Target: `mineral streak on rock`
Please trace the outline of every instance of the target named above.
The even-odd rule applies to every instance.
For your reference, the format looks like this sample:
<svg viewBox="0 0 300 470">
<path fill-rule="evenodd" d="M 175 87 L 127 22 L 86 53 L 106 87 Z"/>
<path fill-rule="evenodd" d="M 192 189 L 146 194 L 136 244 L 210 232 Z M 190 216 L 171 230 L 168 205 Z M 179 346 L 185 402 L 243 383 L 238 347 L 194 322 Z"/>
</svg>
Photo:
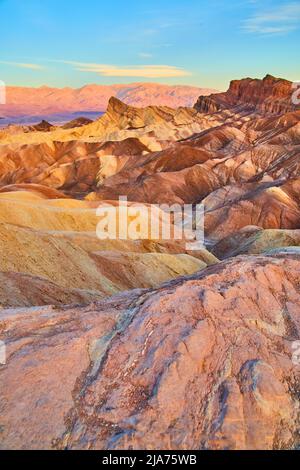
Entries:
<svg viewBox="0 0 300 470">
<path fill-rule="evenodd" d="M 1 333 L 7 343 L 8 357 L 6 366 L 1 366 L 1 448 L 133 449 L 251 449 L 294 448 L 299 444 L 298 421 L 299 366 L 293 365 L 291 344 L 299 338 L 300 280 L 300 254 L 279 255 L 238 257 L 209 268 L 193 276 L 172 281 L 153 291 L 131 291 L 85 307 L 78 307 L 5 310 L 1 312 Z"/>
</svg>

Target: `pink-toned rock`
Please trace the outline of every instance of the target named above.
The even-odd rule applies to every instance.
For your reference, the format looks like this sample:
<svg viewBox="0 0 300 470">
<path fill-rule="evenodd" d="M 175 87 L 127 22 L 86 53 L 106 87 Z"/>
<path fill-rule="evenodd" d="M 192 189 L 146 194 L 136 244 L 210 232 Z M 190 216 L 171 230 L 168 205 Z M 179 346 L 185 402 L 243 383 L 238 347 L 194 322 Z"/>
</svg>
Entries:
<svg viewBox="0 0 300 470">
<path fill-rule="evenodd" d="M 254 183 L 224 187 L 210 194 L 203 202 L 206 208 L 205 221 L 206 236 L 211 239 L 218 241 L 227 236 L 247 226 L 252 225 L 267 229 L 298 229 L 300 226 L 300 217 L 299 194 L 297 194 L 297 188 L 299 188 L 300 180 L 299 178 L 283 184 L 275 183 Z"/>
<path fill-rule="evenodd" d="M 89 306 L 59 309 L 48 308 L 1 311 L 0 336 L 7 344 L 7 364 L 0 367 L 1 420 L 1 448 L 120 449 L 292 449 L 299 445 L 298 420 L 299 366 L 292 362 L 292 342 L 299 339 L 300 323 L 300 257 L 296 254 L 286 255 L 240 257 L 209 268 L 188 278 L 181 278 L 152 291 L 132 291 Z"/>
</svg>

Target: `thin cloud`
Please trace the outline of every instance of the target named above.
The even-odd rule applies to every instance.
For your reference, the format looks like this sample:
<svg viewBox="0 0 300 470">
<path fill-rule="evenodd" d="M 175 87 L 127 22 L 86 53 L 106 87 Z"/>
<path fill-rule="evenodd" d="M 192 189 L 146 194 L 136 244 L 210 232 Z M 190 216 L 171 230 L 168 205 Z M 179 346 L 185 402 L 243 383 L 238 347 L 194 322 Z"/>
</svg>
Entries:
<svg viewBox="0 0 300 470">
<path fill-rule="evenodd" d="M 16 67 L 28 69 L 35 70 L 41 70 L 45 69 L 45 67 L 37 64 L 25 63 L 14 62 L 6 61 L 0 61 L 0 64 L 2 64 Z"/>
<path fill-rule="evenodd" d="M 246 32 L 267 35 L 282 34 L 286 34 L 299 28 L 300 16 L 300 3 L 289 3 L 265 12 L 258 13 L 250 18 L 243 22 L 242 29 Z"/>
<path fill-rule="evenodd" d="M 105 64 L 85 63 L 69 61 L 62 61 L 63 63 L 71 65 L 78 71 L 90 73 L 96 73 L 103 76 L 110 77 L 130 77 L 153 78 L 160 78 L 181 77 L 190 75 L 192 74 L 188 71 L 178 67 L 166 65 L 152 65 L 130 66 L 122 67 L 114 65 Z"/>
<path fill-rule="evenodd" d="M 140 56 L 138 57 L 145 58 L 151 58 L 154 56 L 150 53 L 144 52 L 142 52 L 138 54 Z"/>
</svg>

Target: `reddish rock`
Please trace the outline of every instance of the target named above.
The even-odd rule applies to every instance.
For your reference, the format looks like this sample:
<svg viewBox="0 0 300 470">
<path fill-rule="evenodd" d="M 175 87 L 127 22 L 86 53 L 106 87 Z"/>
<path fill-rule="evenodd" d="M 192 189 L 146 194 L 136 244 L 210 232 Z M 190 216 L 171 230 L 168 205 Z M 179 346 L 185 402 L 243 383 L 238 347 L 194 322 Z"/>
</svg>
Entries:
<svg viewBox="0 0 300 470">
<path fill-rule="evenodd" d="M 292 103 L 292 95 L 293 93 L 292 82 L 280 78 L 276 78 L 270 75 L 266 75 L 263 80 L 247 78 L 240 80 L 235 80 L 231 81 L 228 91 L 223 93 L 213 94 L 207 97 L 201 95 L 194 107 L 198 112 L 213 113 L 222 110 L 235 108 L 238 112 L 250 110 L 265 113 L 273 113 L 278 114 L 296 109 L 298 107 Z"/>
<path fill-rule="evenodd" d="M 284 229 L 264 229 L 254 226 L 246 226 L 222 239 L 212 248 L 213 253 L 221 259 L 236 256 L 242 254 L 258 254 L 268 252 L 274 249 L 282 249 L 286 247 L 293 247 L 300 246 L 300 230 L 294 229 L 290 230 Z"/>
<path fill-rule="evenodd" d="M 1 240 L 0 305 L 15 309 L 0 309 L 0 340 L 5 342 L 8 362 L 0 365 L 0 448 L 13 449 L 299 449 L 299 367 L 293 358 L 293 343 L 299 340 L 300 318 L 300 262 L 299 245 L 300 217 L 300 110 L 291 105 L 291 82 L 268 76 L 263 80 L 246 79 L 232 82 L 228 92 L 200 98 L 195 108 L 171 109 L 163 99 L 160 106 L 134 107 L 126 90 L 110 100 L 107 111 L 98 121 L 86 124 L 80 120 L 63 128 L 49 129 L 43 122 L 40 130 L 28 127 L 12 126 L 0 132 L 0 236 Z M 145 203 L 143 219 L 147 218 L 149 203 L 205 203 L 205 241 L 220 258 L 245 254 L 220 263 L 205 249 L 186 253 L 185 240 L 114 240 L 99 240 L 95 233 L 97 219 L 95 209 L 103 199 L 116 207 L 118 197 L 127 195 L 131 205 L 136 201 Z M 52 97 L 71 104 L 75 94 L 83 105 L 93 101 L 96 86 L 75 90 L 53 91 Z M 136 86 L 134 92 L 140 105 L 148 100 L 145 87 Z M 36 96 L 30 95 L 27 106 L 34 106 Z M 43 97 L 50 89 L 41 88 L 38 94 Z M 113 297 L 117 291 L 133 289 Z M 38 307 L 48 302 L 56 306 Z M 159 92 L 155 84 L 151 92 Z M 269 255 L 251 255 L 265 252 Z"/>
<path fill-rule="evenodd" d="M 27 145 L 17 144 L 0 146 L 0 184 L 4 185 L 37 184 L 59 189 L 67 189 L 75 192 L 81 190 L 85 193 L 96 188 L 97 182 L 97 176 L 101 166 L 101 157 L 108 155 L 121 155 L 125 157 L 134 155 L 138 155 L 148 150 L 138 139 L 131 138 L 121 142 L 92 143 L 75 141 L 65 142 L 54 142 L 51 144 L 31 144 Z"/>
<path fill-rule="evenodd" d="M 300 259 L 298 254 L 285 255 L 240 257 L 209 268 L 188 278 L 181 278 L 152 291 L 131 291 L 85 308 L 73 307 L 60 310 L 52 307 L 0 311 L 1 338 L 7 343 L 7 364 L 0 366 L 1 423 L 1 448 L 50 449 L 282 449 L 295 448 L 299 445 L 298 422 L 299 365 L 292 362 L 292 342 L 299 339 L 300 321 Z"/>
<path fill-rule="evenodd" d="M 219 240 L 247 226 L 252 225 L 267 229 L 296 229 L 300 228 L 300 216 L 299 195 L 294 191 L 299 185 L 299 179 L 282 184 L 265 183 L 257 184 L 248 184 L 224 187 L 210 194 L 203 202 L 206 208 L 205 217 L 205 228 L 206 236 L 213 240 Z"/>
</svg>

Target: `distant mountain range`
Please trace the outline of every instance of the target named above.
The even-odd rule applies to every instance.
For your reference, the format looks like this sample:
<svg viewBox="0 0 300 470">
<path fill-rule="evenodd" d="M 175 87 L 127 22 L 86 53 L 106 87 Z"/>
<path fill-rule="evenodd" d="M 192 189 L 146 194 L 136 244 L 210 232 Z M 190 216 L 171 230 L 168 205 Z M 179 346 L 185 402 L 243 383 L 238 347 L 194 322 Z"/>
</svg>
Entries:
<svg viewBox="0 0 300 470">
<path fill-rule="evenodd" d="M 176 108 L 181 106 L 190 107 L 194 105 L 200 95 L 208 95 L 216 91 L 211 89 L 187 86 L 173 86 L 151 83 L 135 83 L 126 85 L 87 85 L 79 89 L 67 88 L 52 88 L 45 86 L 39 88 L 17 87 L 7 87 L 7 104 L 0 107 L 0 115 L 10 122 L 21 122 L 26 123 L 38 121 L 42 118 L 61 122 L 69 120 L 74 114 L 89 117 L 88 113 L 101 113 L 105 111 L 110 97 L 114 96 L 126 103 L 133 106 L 142 107 L 153 105 L 167 106 Z"/>
</svg>

